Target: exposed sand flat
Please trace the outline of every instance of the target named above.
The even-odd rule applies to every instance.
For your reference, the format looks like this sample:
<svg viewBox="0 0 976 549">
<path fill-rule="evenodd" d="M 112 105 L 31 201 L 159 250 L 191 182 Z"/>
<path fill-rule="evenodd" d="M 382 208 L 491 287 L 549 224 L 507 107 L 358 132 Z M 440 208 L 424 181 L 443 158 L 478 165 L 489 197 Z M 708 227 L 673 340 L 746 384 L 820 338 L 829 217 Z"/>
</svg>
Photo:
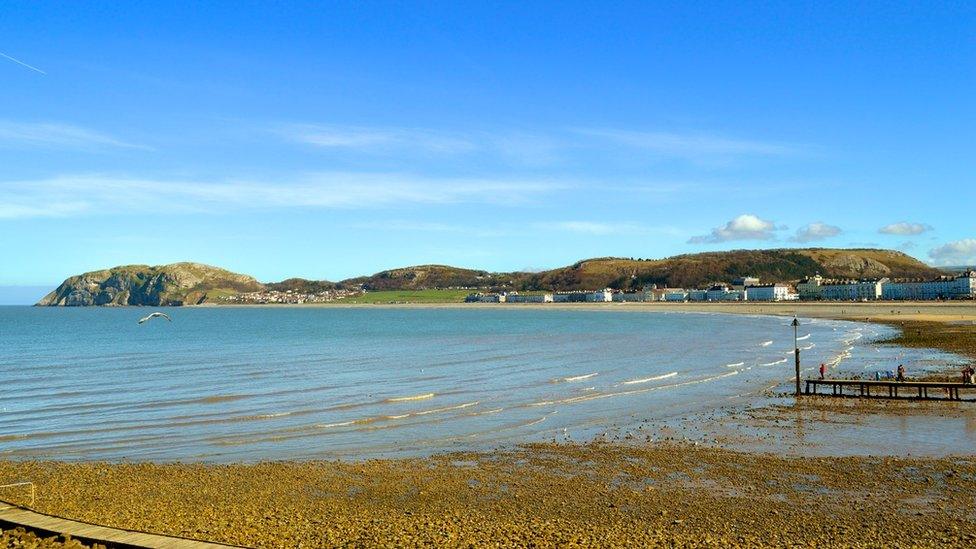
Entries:
<svg viewBox="0 0 976 549">
<path fill-rule="evenodd" d="M 109 525 L 261 547 L 400 546 L 608 546 L 674 544 L 678 546 L 738 545 L 743 546 L 826 545 L 889 547 L 962 545 L 976 542 L 976 513 L 972 506 L 976 461 L 970 458 L 927 460 L 890 458 L 796 459 L 666 444 L 639 447 L 622 444 L 556 445 L 544 444 L 504 453 L 443 455 L 425 459 L 354 463 L 322 462 L 216 466 L 203 465 L 0 463 L 0 477 L 32 478 L 38 485 L 37 509 Z"/>
</svg>

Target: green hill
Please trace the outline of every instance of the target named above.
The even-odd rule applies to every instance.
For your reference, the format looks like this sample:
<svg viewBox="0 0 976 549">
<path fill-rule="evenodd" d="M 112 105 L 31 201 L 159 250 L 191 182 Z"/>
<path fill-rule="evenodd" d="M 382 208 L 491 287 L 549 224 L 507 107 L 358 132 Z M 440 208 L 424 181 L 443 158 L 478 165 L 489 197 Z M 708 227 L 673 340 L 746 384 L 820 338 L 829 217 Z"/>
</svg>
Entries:
<svg viewBox="0 0 976 549">
<path fill-rule="evenodd" d="M 739 276 L 756 276 L 765 281 L 791 281 L 818 273 L 829 278 L 928 277 L 938 276 L 942 272 L 900 252 L 887 250 L 857 249 L 812 249 L 741 250 L 683 255 L 657 260 L 642 260 L 615 258 L 601 258 L 582 261 L 570 266 L 546 271 L 529 276 L 523 283 L 525 289 L 592 289 L 607 287 L 619 289 L 638 288 L 646 284 L 656 284 L 669 287 L 698 287 L 717 282 L 728 282 Z"/>
<path fill-rule="evenodd" d="M 646 284 L 673 287 L 698 287 L 717 282 L 729 282 L 740 276 L 757 276 L 766 281 L 791 281 L 818 273 L 829 278 L 932 277 L 943 273 L 901 252 L 875 249 L 810 249 L 740 250 L 681 255 L 663 259 L 599 258 L 584 260 L 569 266 L 535 273 L 498 273 L 436 265 L 419 266 L 385 271 L 372 276 L 346 280 L 344 284 L 361 284 L 368 290 L 415 290 L 458 287 L 488 289 L 547 290 L 582 290 L 609 287 L 618 289 L 639 288 Z"/>
<path fill-rule="evenodd" d="M 399 290 L 415 290 L 457 288 L 512 288 L 524 277 L 524 273 L 491 273 L 487 271 L 467 269 L 441 265 L 422 265 L 383 271 L 372 276 L 349 279 L 342 282 L 345 286 L 361 284 L 366 291 Z"/>
<path fill-rule="evenodd" d="M 589 290 L 609 287 L 617 289 L 639 288 L 647 284 L 671 287 L 700 287 L 719 282 L 730 282 L 739 276 L 756 276 L 765 281 L 792 281 L 818 273 L 829 278 L 931 278 L 944 273 L 900 252 L 890 250 L 809 248 L 805 249 L 741 250 L 681 255 L 663 259 L 599 258 L 580 261 L 572 265 L 536 273 L 498 273 L 440 265 L 423 265 L 387 270 L 373 275 L 348 279 L 337 283 L 294 278 L 275 283 L 263 284 L 251 277 L 196 263 L 181 263 L 153 267 L 142 265 L 122 266 L 71 277 L 40 301 L 38 305 L 76 306 L 95 305 L 173 305 L 198 304 L 239 293 L 269 290 L 315 293 L 335 289 L 364 289 L 370 292 L 422 291 L 442 289 L 519 290 Z"/>
</svg>

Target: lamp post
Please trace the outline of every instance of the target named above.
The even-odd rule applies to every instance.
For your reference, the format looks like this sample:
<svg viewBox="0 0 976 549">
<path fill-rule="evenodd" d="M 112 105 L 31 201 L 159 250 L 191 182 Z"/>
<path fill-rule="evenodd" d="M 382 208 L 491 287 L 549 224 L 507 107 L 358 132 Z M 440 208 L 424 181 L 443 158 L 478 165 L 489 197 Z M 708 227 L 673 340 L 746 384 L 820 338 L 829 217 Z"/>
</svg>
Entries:
<svg viewBox="0 0 976 549">
<path fill-rule="evenodd" d="M 795 315 L 791 325 L 794 329 L 794 345 L 795 367 L 795 395 L 799 397 L 801 393 L 800 384 L 800 351 L 798 345 L 797 333 L 799 322 Z"/>
</svg>

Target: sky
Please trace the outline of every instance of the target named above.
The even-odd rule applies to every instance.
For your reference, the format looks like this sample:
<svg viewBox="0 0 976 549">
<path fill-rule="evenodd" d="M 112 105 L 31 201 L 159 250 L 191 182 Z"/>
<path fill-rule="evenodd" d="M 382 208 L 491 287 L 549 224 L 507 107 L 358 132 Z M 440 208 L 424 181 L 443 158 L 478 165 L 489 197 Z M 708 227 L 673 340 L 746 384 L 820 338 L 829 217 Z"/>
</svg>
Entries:
<svg viewBox="0 0 976 549">
<path fill-rule="evenodd" d="M 702 251 L 805 246 L 894 248 L 935 265 L 976 264 L 976 8 L 973 3 L 687 2 L 550 3 L 546 2 L 97 2 L 75 3 L 6 0 L 0 8 L 0 287 L 51 287 L 70 275 L 120 264 L 209 263 L 270 281 L 293 277 L 336 280 L 405 265 L 436 263 L 500 271 L 550 268 L 601 255 L 652 258 Z"/>
</svg>

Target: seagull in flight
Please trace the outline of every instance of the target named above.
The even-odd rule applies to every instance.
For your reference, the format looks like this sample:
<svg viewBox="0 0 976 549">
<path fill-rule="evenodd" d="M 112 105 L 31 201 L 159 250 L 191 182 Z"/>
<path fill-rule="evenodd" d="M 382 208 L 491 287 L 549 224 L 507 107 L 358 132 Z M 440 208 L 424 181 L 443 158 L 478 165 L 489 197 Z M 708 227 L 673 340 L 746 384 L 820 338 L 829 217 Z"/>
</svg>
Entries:
<svg viewBox="0 0 976 549">
<path fill-rule="evenodd" d="M 168 315 L 162 312 L 154 312 L 138 320 L 138 324 L 142 324 L 154 318 L 158 317 L 162 317 L 171 322 L 173 321 Z"/>
</svg>

